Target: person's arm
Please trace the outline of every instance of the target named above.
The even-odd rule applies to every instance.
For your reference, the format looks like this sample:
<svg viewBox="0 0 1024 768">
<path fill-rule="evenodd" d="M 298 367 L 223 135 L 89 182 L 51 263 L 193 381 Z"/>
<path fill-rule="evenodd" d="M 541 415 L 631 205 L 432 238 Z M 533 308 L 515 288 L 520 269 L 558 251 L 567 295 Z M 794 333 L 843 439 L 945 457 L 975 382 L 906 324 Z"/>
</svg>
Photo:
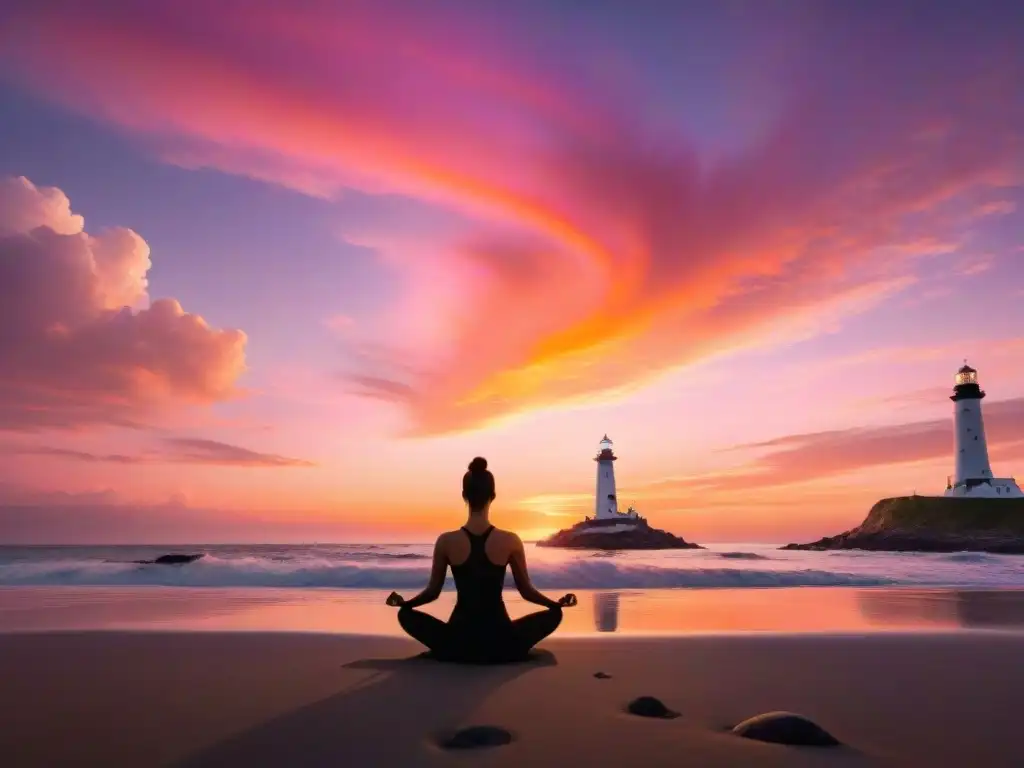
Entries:
<svg viewBox="0 0 1024 768">
<path fill-rule="evenodd" d="M 547 597 L 537 590 L 530 579 L 527 567 L 524 547 L 519 537 L 513 534 L 513 547 L 509 561 L 516 586 L 520 594 L 526 601 L 549 608 L 555 608 L 560 607 L 560 603 Z"/>
<path fill-rule="evenodd" d="M 414 597 L 401 603 L 402 607 L 414 608 L 435 601 L 440 595 L 444 582 L 448 566 L 448 559 L 442 543 L 443 537 L 439 537 L 435 543 L 433 554 L 431 573 L 426 588 Z"/>
</svg>

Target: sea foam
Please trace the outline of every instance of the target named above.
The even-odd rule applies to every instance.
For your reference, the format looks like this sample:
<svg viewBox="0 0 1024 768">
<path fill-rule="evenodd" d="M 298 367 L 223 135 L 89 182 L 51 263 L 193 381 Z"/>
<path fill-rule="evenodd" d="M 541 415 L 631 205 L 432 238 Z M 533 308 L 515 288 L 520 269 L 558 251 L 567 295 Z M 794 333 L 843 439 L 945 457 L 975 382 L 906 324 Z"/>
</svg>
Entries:
<svg viewBox="0 0 1024 768">
<path fill-rule="evenodd" d="M 969 553 L 934 553 L 808 552 L 781 551 L 769 545 L 746 544 L 695 550 L 596 552 L 529 548 L 530 574 L 541 589 L 578 589 L 750 588 L 811 586 L 1024 587 L 1024 557 Z M 216 588 L 334 588 L 394 590 L 420 589 L 426 582 L 430 566 L 430 545 L 315 544 L 309 545 L 184 545 L 166 548 L 151 546 L 0 547 L 0 586 L 169 586 Z M 198 561 L 180 564 L 144 563 L 166 554 L 204 554 Z"/>
<path fill-rule="evenodd" d="M 384 589 L 406 589 L 420 587 L 426 582 L 429 569 L 426 562 L 409 559 L 401 564 L 385 562 L 371 564 L 351 561 L 339 562 L 326 558 L 299 558 L 287 560 L 265 557 L 219 557 L 208 554 L 199 560 L 184 565 L 165 565 L 70 559 L 0 564 L 0 586 L 49 585 L 236 587 L 318 587 Z M 834 586 L 878 586 L 894 583 L 889 578 L 813 569 L 763 570 L 744 568 L 678 568 L 589 559 L 558 563 L 536 563 L 531 565 L 531 576 L 539 588 L 613 589 L 623 588 Z"/>
</svg>

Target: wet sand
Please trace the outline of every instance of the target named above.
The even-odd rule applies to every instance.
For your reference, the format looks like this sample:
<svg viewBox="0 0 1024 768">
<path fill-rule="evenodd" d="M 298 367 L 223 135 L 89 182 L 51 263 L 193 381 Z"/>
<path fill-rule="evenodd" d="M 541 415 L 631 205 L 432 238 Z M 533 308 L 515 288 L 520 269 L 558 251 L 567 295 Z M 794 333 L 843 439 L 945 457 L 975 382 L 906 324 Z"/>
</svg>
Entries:
<svg viewBox="0 0 1024 768">
<path fill-rule="evenodd" d="M 1017 735 L 1024 676 L 1024 636 L 1010 631 L 963 631 L 938 633 L 740 634 L 645 638 L 611 635 L 548 640 L 543 661 L 498 668 L 456 667 L 410 658 L 420 648 L 398 638 L 295 633 L 145 632 L 24 633 L 0 635 L 0 752 L 5 766 L 377 766 L 520 765 L 767 766 L 781 765 L 1014 766 L 1024 765 L 1024 749 Z M 795 747 L 744 740 L 726 728 L 757 713 L 781 709 L 807 715 L 846 745 L 838 748 Z M 509 745 L 453 752 L 436 745 L 451 730 L 473 725 L 498 725 L 514 736 Z M 623 712 L 628 701 L 642 695 L 656 696 L 681 716 L 671 720 L 644 719 Z"/>
<path fill-rule="evenodd" d="M 611 633 L 637 636 L 737 632 L 835 632 L 942 631 L 969 628 L 1024 630 L 1024 590 L 956 590 L 952 589 L 799 587 L 788 588 L 609 590 L 577 591 L 580 606 L 566 613 L 559 637 L 578 637 Z M 387 591 L 354 589 L 140 587 L 0 587 L 0 632 L 71 630 L 289 631 L 399 635 L 394 611 L 383 606 Z M 440 600 L 426 607 L 427 612 L 446 619 L 454 603 L 454 592 L 444 592 Z M 508 589 L 504 595 L 513 617 L 534 609 Z"/>
</svg>

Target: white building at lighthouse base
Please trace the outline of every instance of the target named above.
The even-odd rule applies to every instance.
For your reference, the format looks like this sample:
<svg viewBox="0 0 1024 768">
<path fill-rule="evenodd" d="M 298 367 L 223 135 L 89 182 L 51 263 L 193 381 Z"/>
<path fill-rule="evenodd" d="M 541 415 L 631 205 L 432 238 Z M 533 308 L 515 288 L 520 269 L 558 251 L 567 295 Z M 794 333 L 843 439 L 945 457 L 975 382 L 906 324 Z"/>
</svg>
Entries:
<svg viewBox="0 0 1024 768">
<path fill-rule="evenodd" d="M 988 498 L 992 499 L 1009 498 L 1024 498 L 1024 493 L 1018 485 L 1015 478 L 992 478 L 979 481 L 975 484 L 970 481 L 950 485 L 944 493 L 944 497 L 977 498 Z"/>
</svg>

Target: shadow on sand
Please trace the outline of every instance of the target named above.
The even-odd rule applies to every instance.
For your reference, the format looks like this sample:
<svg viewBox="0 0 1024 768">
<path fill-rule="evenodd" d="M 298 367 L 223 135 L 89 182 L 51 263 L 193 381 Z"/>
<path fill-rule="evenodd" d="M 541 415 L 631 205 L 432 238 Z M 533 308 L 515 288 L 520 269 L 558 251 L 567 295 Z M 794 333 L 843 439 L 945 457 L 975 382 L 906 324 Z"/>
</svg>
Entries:
<svg viewBox="0 0 1024 768">
<path fill-rule="evenodd" d="M 176 763 L 176 768 L 194 768 L 214 766 L 329 766 L 414 765 L 426 760 L 438 737 L 457 728 L 477 724 L 465 720 L 484 699 L 510 681 L 539 668 L 557 665 L 557 659 L 548 651 L 534 651 L 526 662 L 496 666 L 456 665 L 434 661 L 424 654 L 404 659 L 364 659 L 344 665 L 347 669 L 373 670 L 378 673 L 335 695 L 264 722 Z"/>
</svg>

